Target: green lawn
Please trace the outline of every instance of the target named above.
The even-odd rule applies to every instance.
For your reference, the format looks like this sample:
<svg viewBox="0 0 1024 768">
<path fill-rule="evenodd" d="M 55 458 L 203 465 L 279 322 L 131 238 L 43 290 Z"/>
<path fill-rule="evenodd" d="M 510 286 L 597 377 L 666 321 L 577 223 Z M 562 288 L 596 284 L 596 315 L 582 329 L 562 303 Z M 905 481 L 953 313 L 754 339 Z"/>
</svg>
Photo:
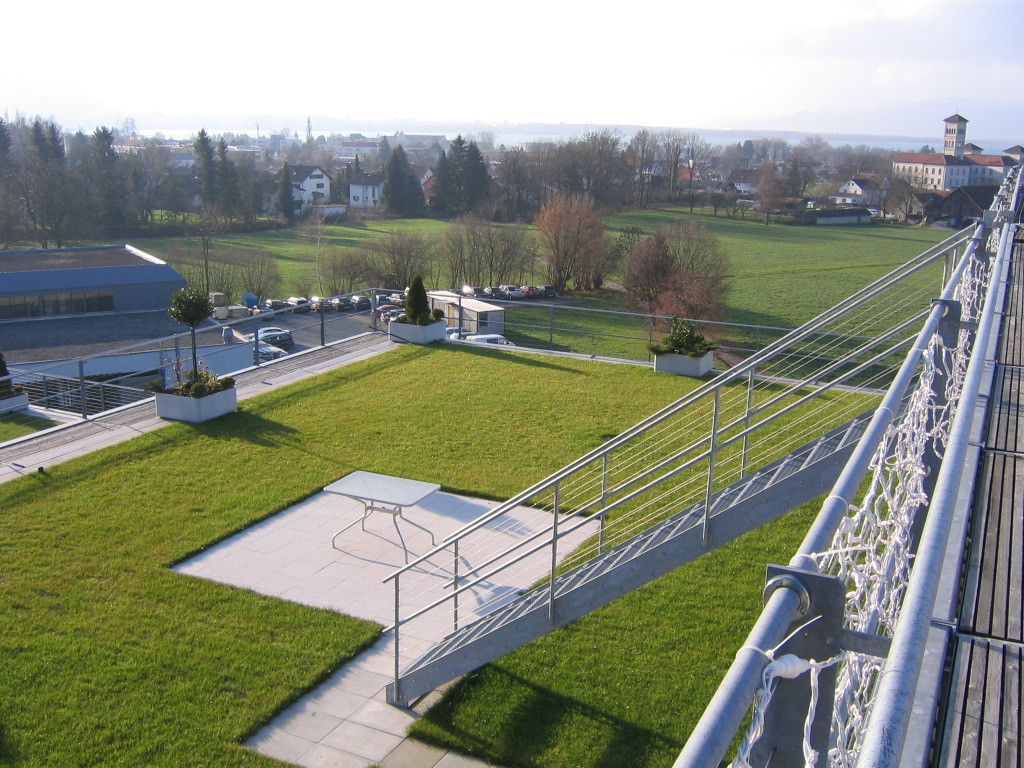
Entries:
<svg viewBox="0 0 1024 768">
<path fill-rule="evenodd" d="M 237 745 L 240 740 L 376 637 L 378 626 L 170 572 L 167 566 L 313 493 L 354 468 L 439 481 L 445 489 L 506 498 L 687 391 L 693 383 L 638 368 L 453 347 L 417 348 L 409 346 L 242 403 L 241 412 L 202 426 L 174 425 L 0 486 L 0 603 L 5 620 L 0 628 L 0 764 L 24 766 L 272 765 Z"/>
<path fill-rule="evenodd" d="M 701 213 L 690 214 L 682 208 L 624 212 L 605 219 L 610 235 L 626 227 L 638 227 L 650 233 L 656 225 L 694 217 L 714 232 L 729 253 L 732 265 L 731 286 L 726 319 L 732 322 L 794 328 L 893 268 L 952 234 L 949 230 L 882 225 L 831 227 L 794 226 L 783 224 L 764 225 L 755 217 L 733 219 Z M 316 256 L 316 232 L 308 228 L 290 228 L 262 232 L 224 235 L 215 242 L 228 247 L 254 250 L 277 257 L 284 282 L 282 296 L 293 292 L 313 274 Z M 321 254 L 345 250 L 364 251 L 393 230 L 415 231 L 431 238 L 447 229 L 448 223 L 429 219 L 361 221 L 325 226 L 321 240 Z M 197 242 L 178 238 L 140 239 L 132 244 L 172 263 L 198 247 Z M 427 288 L 451 288 L 450 280 L 437 263 L 427 278 Z M 598 329 L 617 322 L 588 318 Z M 618 294 L 612 304 L 600 301 L 602 308 L 621 308 Z M 543 282 L 543 264 L 538 263 L 536 281 Z"/>
<path fill-rule="evenodd" d="M 23 413 L 13 412 L 0 415 L 0 443 L 54 426 L 54 423 L 48 420 L 31 416 Z"/>
</svg>

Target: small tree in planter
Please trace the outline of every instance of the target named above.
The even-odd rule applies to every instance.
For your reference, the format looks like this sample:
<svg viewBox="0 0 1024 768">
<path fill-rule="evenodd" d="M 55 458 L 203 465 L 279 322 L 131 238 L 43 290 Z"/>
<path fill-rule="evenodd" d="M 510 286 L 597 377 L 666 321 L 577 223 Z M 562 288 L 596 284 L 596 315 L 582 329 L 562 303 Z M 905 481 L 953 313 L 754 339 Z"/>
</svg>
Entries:
<svg viewBox="0 0 1024 768">
<path fill-rule="evenodd" d="M 655 370 L 698 376 L 706 374 L 713 365 L 713 351 L 718 346 L 696 331 L 693 325 L 677 317 L 673 317 L 669 333 L 662 341 L 649 344 L 648 348 L 655 356 Z"/>
<path fill-rule="evenodd" d="M 445 325 L 439 321 L 443 318 L 443 311 L 439 319 L 437 311 L 431 312 L 428 299 L 421 275 L 417 274 L 411 282 L 406 298 L 405 313 L 394 320 L 390 326 L 390 333 L 393 339 L 422 344 L 443 339 L 445 335 Z"/>
<path fill-rule="evenodd" d="M 164 418 L 194 422 L 202 422 L 237 409 L 237 396 L 234 390 L 234 381 L 231 377 L 218 378 L 213 372 L 204 368 L 200 370 L 196 341 L 196 327 L 212 313 L 212 306 L 207 295 L 194 287 L 178 290 L 172 297 L 168 314 L 177 321 L 189 326 L 191 335 L 192 369 L 185 374 L 181 382 L 169 388 L 157 388 L 156 401 L 158 415 Z"/>
<path fill-rule="evenodd" d="M 190 327 L 192 356 L 192 379 L 196 378 L 199 369 L 196 342 L 196 327 L 212 314 L 213 308 L 208 295 L 196 288 L 182 288 L 171 296 L 171 305 L 166 312 L 175 320 Z"/>
</svg>

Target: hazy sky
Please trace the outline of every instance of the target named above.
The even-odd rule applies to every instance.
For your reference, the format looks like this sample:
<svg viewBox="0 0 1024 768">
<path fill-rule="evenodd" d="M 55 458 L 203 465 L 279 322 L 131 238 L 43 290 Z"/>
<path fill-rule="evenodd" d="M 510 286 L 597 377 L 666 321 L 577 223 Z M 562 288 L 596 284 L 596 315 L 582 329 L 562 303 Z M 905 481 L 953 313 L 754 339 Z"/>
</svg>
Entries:
<svg viewBox="0 0 1024 768">
<path fill-rule="evenodd" d="M 1024 50 L 1019 0 L 635 0 L 628 1 L 528 0 L 515 3 L 424 2 L 230 3 L 217 0 L 102 5 L 60 0 L 14 3 L 5 8 L 3 65 L 0 69 L 0 111 L 52 117 L 69 128 L 120 124 L 125 117 L 137 117 L 140 130 L 156 130 L 160 116 L 294 115 L 435 120 L 613 123 L 682 127 L 747 127 L 792 118 L 799 130 L 831 130 L 830 113 L 849 113 L 850 131 L 912 133 L 917 129 L 882 113 L 907 102 L 939 100 L 926 122 L 939 137 L 941 119 L 967 104 L 984 103 L 1015 124 L 1024 116 Z M 973 135 L 1004 135 L 977 115 L 969 114 Z"/>
</svg>

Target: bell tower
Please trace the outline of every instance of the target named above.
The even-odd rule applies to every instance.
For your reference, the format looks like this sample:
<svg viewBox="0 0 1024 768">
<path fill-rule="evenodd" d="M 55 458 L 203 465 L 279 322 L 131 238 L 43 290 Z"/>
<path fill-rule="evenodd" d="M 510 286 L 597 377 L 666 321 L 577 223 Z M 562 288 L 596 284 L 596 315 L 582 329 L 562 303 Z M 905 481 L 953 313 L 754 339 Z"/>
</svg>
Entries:
<svg viewBox="0 0 1024 768">
<path fill-rule="evenodd" d="M 945 129 L 943 147 L 943 154 L 962 158 L 964 154 L 964 149 L 966 141 L 966 128 L 968 120 L 957 113 L 945 119 Z"/>
</svg>

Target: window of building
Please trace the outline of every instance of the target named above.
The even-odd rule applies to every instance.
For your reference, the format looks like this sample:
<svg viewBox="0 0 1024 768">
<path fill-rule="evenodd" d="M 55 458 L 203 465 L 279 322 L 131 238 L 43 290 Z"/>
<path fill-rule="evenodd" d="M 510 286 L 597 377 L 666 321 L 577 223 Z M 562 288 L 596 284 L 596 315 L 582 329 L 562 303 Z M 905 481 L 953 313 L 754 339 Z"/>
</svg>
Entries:
<svg viewBox="0 0 1024 768">
<path fill-rule="evenodd" d="M 94 291 L 92 292 L 66 293 L 10 297 L 0 297 L 0 319 L 14 319 L 44 316 L 55 316 L 113 311 L 113 291 Z"/>
</svg>

